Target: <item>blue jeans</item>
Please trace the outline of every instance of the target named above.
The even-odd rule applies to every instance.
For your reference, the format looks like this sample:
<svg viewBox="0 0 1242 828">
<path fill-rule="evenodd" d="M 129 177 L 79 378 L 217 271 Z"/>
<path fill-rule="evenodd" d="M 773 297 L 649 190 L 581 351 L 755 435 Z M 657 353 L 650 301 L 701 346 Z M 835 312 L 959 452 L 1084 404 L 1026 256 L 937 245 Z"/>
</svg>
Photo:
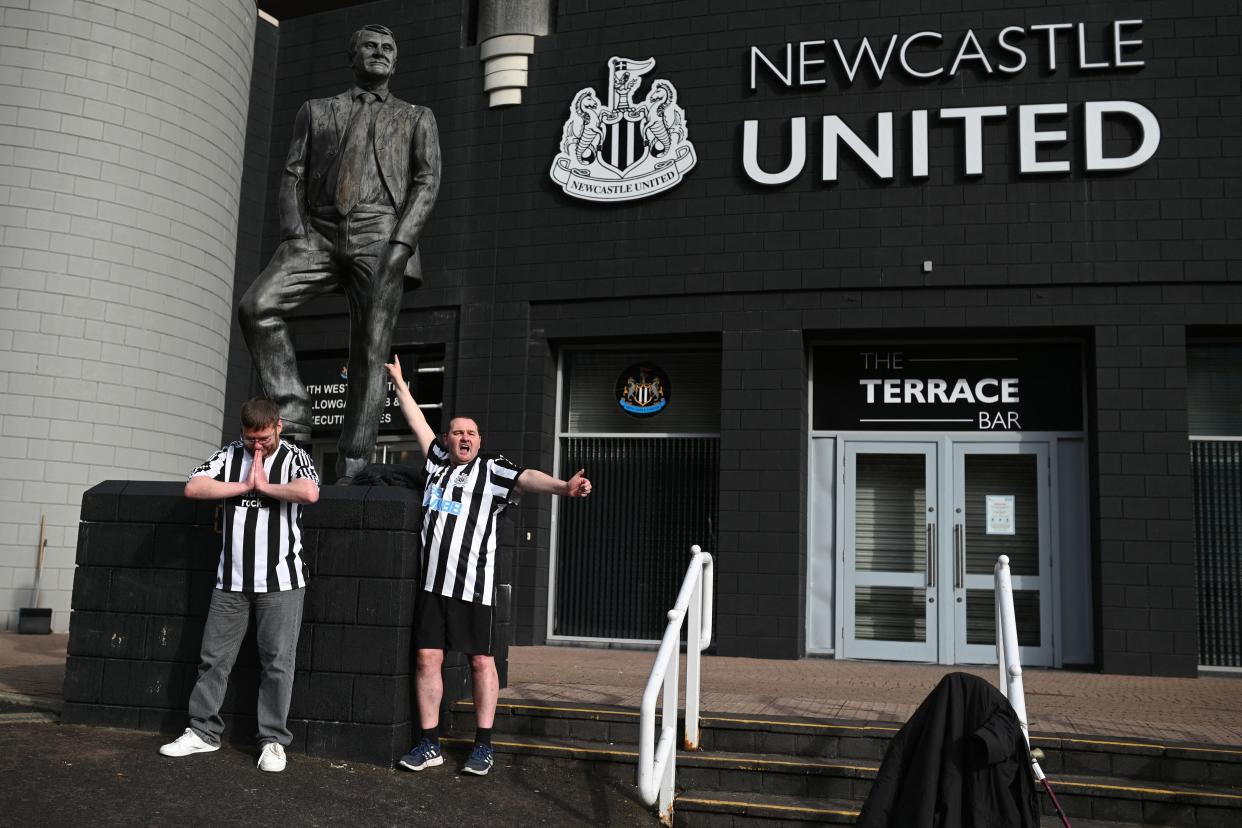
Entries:
<svg viewBox="0 0 1242 828">
<path fill-rule="evenodd" d="M 293 739 L 287 723 L 293 684 L 297 645 L 300 631 L 305 588 L 280 592 L 250 593 L 213 590 L 202 640 L 198 678 L 189 700 L 190 727 L 205 741 L 213 745 L 219 745 L 225 725 L 220 713 L 230 673 L 249 623 L 250 611 L 254 609 L 261 674 L 257 711 L 259 743 L 275 742 L 287 747 Z"/>
</svg>

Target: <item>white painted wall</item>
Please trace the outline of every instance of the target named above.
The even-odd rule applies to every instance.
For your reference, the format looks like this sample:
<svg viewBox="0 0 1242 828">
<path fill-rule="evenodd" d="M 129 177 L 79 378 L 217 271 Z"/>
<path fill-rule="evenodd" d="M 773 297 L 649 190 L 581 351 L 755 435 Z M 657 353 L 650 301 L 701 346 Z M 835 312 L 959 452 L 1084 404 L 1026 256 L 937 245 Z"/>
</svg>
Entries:
<svg viewBox="0 0 1242 828">
<path fill-rule="evenodd" d="M 81 493 L 104 479 L 179 479 L 218 446 L 227 363 L 235 239 L 256 15 L 254 0 L 0 0 L 0 400 L 0 629 L 16 629 L 18 607 L 29 606 L 41 514 L 49 524 L 42 605 L 54 608 L 53 628 L 67 630 Z"/>
</svg>

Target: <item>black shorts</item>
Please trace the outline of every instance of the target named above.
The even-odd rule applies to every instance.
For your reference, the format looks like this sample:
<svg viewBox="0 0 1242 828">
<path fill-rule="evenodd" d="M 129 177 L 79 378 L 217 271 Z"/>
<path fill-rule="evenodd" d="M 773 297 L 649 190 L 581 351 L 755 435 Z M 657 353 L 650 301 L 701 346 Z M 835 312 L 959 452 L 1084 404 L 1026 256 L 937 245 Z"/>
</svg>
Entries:
<svg viewBox="0 0 1242 828">
<path fill-rule="evenodd" d="M 451 650 L 470 655 L 492 655 L 492 607 L 420 590 L 418 596 L 415 614 L 414 645 L 416 649 L 432 649 Z"/>
</svg>

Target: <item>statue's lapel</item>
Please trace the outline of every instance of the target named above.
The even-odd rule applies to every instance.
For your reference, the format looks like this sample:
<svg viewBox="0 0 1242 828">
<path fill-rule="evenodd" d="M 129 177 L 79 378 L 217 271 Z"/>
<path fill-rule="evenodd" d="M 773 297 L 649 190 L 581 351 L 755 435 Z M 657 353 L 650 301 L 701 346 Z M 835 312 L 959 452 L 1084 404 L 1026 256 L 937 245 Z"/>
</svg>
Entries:
<svg viewBox="0 0 1242 828">
<path fill-rule="evenodd" d="M 347 131 L 352 102 L 351 95 L 347 92 L 331 98 L 331 107 L 336 134 L 334 144 L 342 140 Z"/>
<path fill-rule="evenodd" d="M 393 109 L 388 102 L 381 103 L 376 117 L 375 128 L 375 141 L 377 150 L 388 146 L 389 131 L 393 123 Z"/>
<path fill-rule="evenodd" d="M 390 179 L 395 173 L 392 167 L 392 145 L 390 139 L 395 120 L 395 113 L 400 112 L 400 107 L 392 103 L 392 99 L 380 104 L 379 111 L 376 116 L 375 129 L 375 148 L 382 181 L 394 205 L 399 207 L 399 203 L 393 190 L 393 183 Z"/>
</svg>

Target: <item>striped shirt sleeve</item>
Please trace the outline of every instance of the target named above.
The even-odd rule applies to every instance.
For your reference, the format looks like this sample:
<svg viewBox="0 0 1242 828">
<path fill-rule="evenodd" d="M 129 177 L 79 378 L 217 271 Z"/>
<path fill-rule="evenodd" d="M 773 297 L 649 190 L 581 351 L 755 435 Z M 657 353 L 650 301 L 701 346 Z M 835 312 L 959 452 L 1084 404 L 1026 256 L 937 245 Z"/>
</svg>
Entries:
<svg viewBox="0 0 1242 828">
<path fill-rule="evenodd" d="M 433 473 L 437 470 L 449 464 L 449 453 L 440 438 L 436 437 L 431 445 L 427 454 L 425 465 L 425 472 L 429 475 Z"/>
<path fill-rule="evenodd" d="M 519 494 L 516 489 L 517 480 L 524 469 L 511 462 L 502 455 L 498 455 L 488 461 L 488 472 L 487 491 L 491 496 L 501 498 L 509 502 L 516 502 Z"/>
<path fill-rule="evenodd" d="M 296 479 L 310 479 L 318 486 L 320 481 L 309 454 L 300 448 L 294 448 L 291 460 L 292 465 L 289 476 L 289 482 Z"/>
<path fill-rule="evenodd" d="M 192 478 L 200 476 L 208 476 L 215 480 L 225 481 L 225 467 L 231 446 L 225 446 L 218 450 L 207 460 L 195 468 L 188 477 Z"/>
</svg>

